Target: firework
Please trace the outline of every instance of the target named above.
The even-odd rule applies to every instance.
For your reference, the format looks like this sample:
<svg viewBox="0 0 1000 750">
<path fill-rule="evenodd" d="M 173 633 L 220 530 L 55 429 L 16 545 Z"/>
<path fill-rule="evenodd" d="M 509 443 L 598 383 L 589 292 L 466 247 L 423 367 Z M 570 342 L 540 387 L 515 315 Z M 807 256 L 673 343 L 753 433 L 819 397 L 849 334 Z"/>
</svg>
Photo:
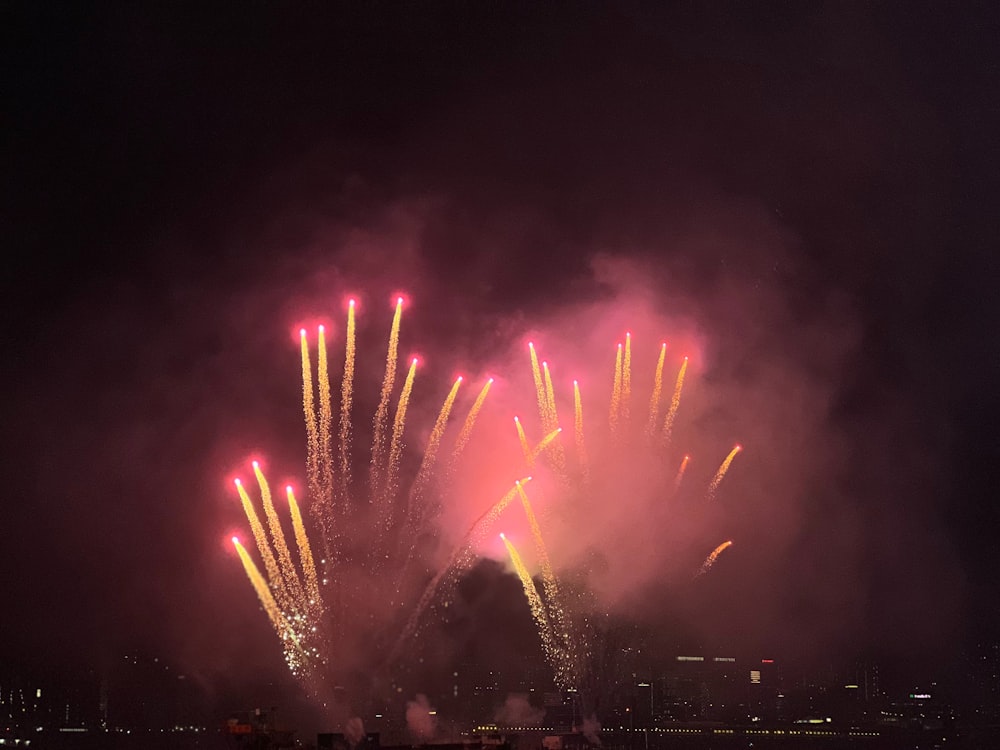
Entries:
<svg viewBox="0 0 1000 750">
<path fill-rule="evenodd" d="M 661 347 L 654 374 L 654 382 L 649 405 L 649 418 L 647 426 L 647 434 L 651 437 L 654 433 L 659 414 L 662 389 L 662 377 L 665 361 L 667 348 L 667 344 L 663 343 Z"/>
<path fill-rule="evenodd" d="M 711 568 L 720 554 L 734 543 L 730 540 L 729 540 L 719 545 L 710 553 L 697 573 L 695 577 L 703 575 Z"/>
<path fill-rule="evenodd" d="M 719 467 L 712 479 L 709 485 L 708 492 L 708 498 L 714 499 L 718 489 L 729 468 L 737 454 L 742 451 L 742 446 L 736 445 L 730 452 Z"/>
<path fill-rule="evenodd" d="M 663 424 L 663 437 L 666 443 L 671 443 L 674 422 L 680 405 L 681 395 L 688 362 L 688 357 L 684 357 L 676 379 L 675 385 L 670 405 Z"/>
</svg>

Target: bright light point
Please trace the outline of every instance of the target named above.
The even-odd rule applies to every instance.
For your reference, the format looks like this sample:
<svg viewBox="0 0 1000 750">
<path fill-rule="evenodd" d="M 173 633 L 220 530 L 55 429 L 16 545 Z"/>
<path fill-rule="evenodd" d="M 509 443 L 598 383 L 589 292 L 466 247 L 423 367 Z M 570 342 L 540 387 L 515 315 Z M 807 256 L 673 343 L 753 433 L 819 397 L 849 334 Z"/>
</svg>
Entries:
<svg viewBox="0 0 1000 750">
<path fill-rule="evenodd" d="M 456 380 L 456 382 L 460 382 L 463 380 L 463 376 L 459 375 Z"/>
<path fill-rule="evenodd" d="M 307 334 L 306 330 L 307 329 L 304 328 L 300 329 L 300 336 L 303 338 L 305 338 Z"/>
<path fill-rule="evenodd" d="M 622 344 L 620 343 L 617 344 L 618 349 L 621 349 L 622 348 Z"/>
<path fill-rule="evenodd" d="M 351 298 L 350 300 L 349 298 L 349 305 L 350 307 L 354 307 L 355 305 L 355 299 Z"/>
<path fill-rule="evenodd" d="M 411 364 L 415 366 L 418 362 L 418 358 L 414 357 L 412 360 Z"/>
<path fill-rule="evenodd" d="M 499 536 L 501 539 L 505 539 L 506 538 L 504 533 L 502 531 L 499 535 Z"/>
<path fill-rule="evenodd" d="M 661 346 L 662 346 L 663 349 L 666 349 L 667 347 L 667 343 L 665 342 L 663 342 Z"/>
<path fill-rule="evenodd" d="M 560 432 L 562 431 L 562 428 L 560 427 L 555 431 Z"/>
<path fill-rule="evenodd" d="M 630 338 L 630 332 L 627 331 L 626 333 L 626 337 L 629 338 Z"/>
<path fill-rule="evenodd" d="M 740 444 L 736 444 L 735 446 L 735 450 L 740 451 L 742 451 L 742 447 Z"/>
<path fill-rule="evenodd" d="M 688 358 L 686 355 L 684 358 L 685 362 L 686 360 L 687 362 Z"/>
<path fill-rule="evenodd" d="M 684 459 L 686 461 L 690 460 L 690 456 L 685 454 Z"/>
<path fill-rule="evenodd" d="M 287 485 L 286 488 L 285 487 L 287 493 L 291 494 L 293 491 L 293 489 L 291 485 Z"/>
<path fill-rule="evenodd" d="M 518 416 L 514 416 L 514 420 L 515 422 L 519 422 L 519 420 Z"/>
<path fill-rule="evenodd" d="M 492 377 L 488 379 L 488 383 L 492 384 L 494 381 L 494 377 L 493 379 Z"/>
<path fill-rule="evenodd" d="M 318 326 L 318 330 L 320 334 L 324 333 L 325 329 L 324 324 L 323 326 L 322 324 Z"/>
<path fill-rule="evenodd" d="M 235 478 L 237 479 L 234 479 L 234 483 L 237 487 L 241 486 L 241 481 L 239 478 Z"/>
<path fill-rule="evenodd" d="M 578 380 L 573 379 L 573 385 L 576 386 L 578 385 Z"/>
<path fill-rule="evenodd" d="M 521 483 L 520 480 L 515 480 L 515 484 L 519 486 L 520 486 Z"/>
<path fill-rule="evenodd" d="M 402 298 L 401 296 L 397 298 L 397 305 L 402 305 L 403 303 L 403 296 Z"/>
<path fill-rule="evenodd" d="M 231 536 L 231 541 L 232 541 L 234 545 L 239 544 L 239 539 L 237 536 L 233 536 L 232 538 Z"/>
</svg>

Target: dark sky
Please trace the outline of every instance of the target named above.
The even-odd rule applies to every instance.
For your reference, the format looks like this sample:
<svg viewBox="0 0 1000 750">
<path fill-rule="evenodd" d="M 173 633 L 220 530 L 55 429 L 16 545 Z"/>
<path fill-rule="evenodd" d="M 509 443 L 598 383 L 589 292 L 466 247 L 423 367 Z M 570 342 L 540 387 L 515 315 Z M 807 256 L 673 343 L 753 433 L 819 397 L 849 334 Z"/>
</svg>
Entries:
<svg viewBox="0 0 1000 750">
<path fill-rule="evenodd" d="M 209 681 L 281 664 L 251 594 L 222 540 L 241 520 L 225 483 L 253 451 L 264 450 L 283 475 L 302 477 L 295 330 L 303 320 L 339 321 L 347 292 L 372 301 L 371 334 L 384 348 L 380 302 L 399 288 L 413 295 L 412 345 L 435 354 L 443 383 L 455 367 L 487 368 L 503 361 L 491 352 L 530 330 L 574 331 L 567 319 L 590 320 L 641 289 L 666 321 L 688 321 L 706 343 L 705 390 L 734 407 L 730 421 L 702 404 L 700 417 L 728 441 L 754 431 L 775 441 L 750 460 L 740 529 L 754 541 L 747 580 L 721 557 L 715 576 L 676 613 L 642 612 L 648 620 L 695 621 L 733 595 L 745 606 L 754 646 L 770 647 L 793 629 L 801 651 L 837 648 L 912 657 L 996 634 L 998 439 L 996 270 L 1000 111 L 999 17 L 992 3 L 805 3 L 672 5 L 396 4 L 338 5 L 321 13 L 272 2 L 225 8 L 7 6 L 2 12 L 5 42 L 2 182 L 4 383 L 0 657 L 95 660 L 131 648 L 161 654 Z M 732 637 L 708 627 L 706 639 Z"/>
</svg>

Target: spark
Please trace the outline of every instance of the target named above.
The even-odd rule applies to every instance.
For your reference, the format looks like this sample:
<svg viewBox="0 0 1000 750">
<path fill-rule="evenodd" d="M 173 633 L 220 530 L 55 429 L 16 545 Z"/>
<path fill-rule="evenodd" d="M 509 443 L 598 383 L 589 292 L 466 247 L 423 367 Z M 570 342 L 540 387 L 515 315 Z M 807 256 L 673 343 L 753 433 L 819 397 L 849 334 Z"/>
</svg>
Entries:
<svg viewBox="0 0 1000 750">
<path fill-rule="evenodd" d="M 388 428 L 389 408 L 391 393 L 395 383 L 398 355 L 399 334 L 402 316 L 403 298 L 399 296 L 390 330 L 385 370 L 379 401 L 374 420 L 374 430 L 371 465 L 371 486 L 374 490 L 370 496 L 377 496 L 385 470 L 386 432 Z"/>
<path fill-rule="evenodd" d="M 522 424 L 517 416 L 515 416 L 514 420 L 525 463 L 530 468 L 533 466 L 534 460 L 530 446 L 524 429 Z"/>
<path fill-rule="evenodd" d="M 710 483 L 708 490 L 708 495 L 709 499 L 714 499 L 720 485 L 736 455 L 742 451 L 742 446 L 736 445 L 730 452 L 719 467 Z"/>
<path fill-rule="evenodd" d="M 622 385 L 623 377 L 623 351 L 622 346 L 619 342 L 617 349 L 614 373 L 612 396 L 609 413 L 609 425 L 610 429 L 613 434 L 617 431 L 621 414 Z"/>
<path fill-rule="evenodd" d="M 662 390 L 663 372 L 667 348 L 667 344 L 663 343 L 661 347 L 654 374 L 654 382 L 649 405 L 649 418 L 647 426 L 647 434 L 651 437 L 654 433 L 659 414 Z"/>
<path fill-rule="evenodd" d="M 671 442 L 674 422 L 680 405 L 681 394 L 689 358 L 685 356 L 677 376 L 673 393 L 669 409 L 665 418 L 663 426 L 663 439 L 668 444 Z"/>
<path fill-rule="evenodd" d="M 729 540 L 717 546 L 708 556 L 695 576 L 698 577 L 707 573 L 714 564 L 719 555 L 734 543 L 730 540 Z"/>
</svg>

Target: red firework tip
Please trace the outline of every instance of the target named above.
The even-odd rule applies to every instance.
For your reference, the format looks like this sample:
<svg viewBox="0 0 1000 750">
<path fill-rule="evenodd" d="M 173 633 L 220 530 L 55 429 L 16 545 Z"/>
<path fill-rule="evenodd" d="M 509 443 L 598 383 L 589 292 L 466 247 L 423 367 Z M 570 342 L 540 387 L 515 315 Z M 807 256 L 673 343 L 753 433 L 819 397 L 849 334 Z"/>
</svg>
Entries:
<svg viewBox="0 0 1000 750">
<path fill-rule="evenodd" d="M 618 348 L 621 349 L 623 345 L 619 342 L 617 345 Z"/>
<path fill-rule="evenodd" d="M 463 380 L 463 376 L 461 375 L 460 375 L 456 377 L 456 382 L 460 382 Z"/>
<path fill-rule="evenodd" d="M 259 467 L 259 463 L 257 460 L 253 460 L 255 461 L 252 461 L 252 466 L 254 469 L 258 469 Z"/>
<path fill-rule="evenodd" d="M 506 538 L 504 533 L 502 532 L 500 532 L 499 536 L 501 539 L 505 539 Z"/>
<path fill-rule="evenodd" d="M 324 325 L 320 324 L 318 327 L 318 330 L 320 334 L 323 334 L 325 330 L 325 329 Z"/>
<path fill-rule="evenodd" d="M 414 357 L 412 360 L 411 364 L 414 365 L 418 364 L 418 358 Z"/>
<path fill-rule="evenodd" d="M 352 299 L 349 299 L 348 303 L 350 307 L 354 307 L 356 303 L 355 299 L 351 298 Z"/>
<path fill-rule="evenodd" d="M 626 337 L 629 338 L 630 338 L 630 332 L 627 331 L 626 333 Z"/>
<path fill-rule="evenodd" d="M 303 338 L 305 338 L 307 334 L 306 330 L 307 329 L 304 328 L 300 329 L 300 336 Z"/>
<path fill-rule="evenodd" d="M 287 485 L 285 489 L 288 494 L 292 494 L 293 493 L 293 489 L 291 485 Z"/>
<path fill-rule="evenodd" d="M 684 356 L 684 360 L 687 361 L 689 360 L 688 356 Z"/>
<path fill-rule="evenodd" d="M 233 479 L 234 483 L 237 487 L 241 486 L 241 480 L 238 478 Z"/>
<path fill-rule="evenodd" d="M 574 379 L 573 381 L 573 385 L 576 386 L 578 386 L 578 380 Z"/>
<path fill-rule="evenodd" d="M 492 377 L 488 379 L 488 383 L 492 384 L 494 381 L 494 377 L 493 379 Z"/>
<path fill-rule="evenodd" d="M 666 349 L 668 345 L 667 342 L 662 342 L 662 345 L 661 345 L 663 349 Z"/>
<path fill-rule="evenodd" d="M 231 540 L 234 545 L 238 545 L 240 542 L 238 537 L 237 536 L 233 536 L 232 538 L 231 536 Z"/>
<path fill-rule="evenodd" d="M 738 451 L 742 451 L 743 448 L 742 447 L 740 444 L 736 444 L 735 446 L 735 450 Z"/>
<path fill-rule="evenodd" d="M 684 457 L 684 461 L 689 461 L 690 459 L 690 455 L 685 455 Z"/>
<path fill-rule="evenodd" d="M 534 348 L 533 346 L 533 342 L 529 341 L 528 343 L 528 347 L 530 348 Z"/>
<path fill-rule="evenodd" d="M 546 368 L 547 368 L 547 361 L 543 361 L 542 364 L 543 367 Z"/>
<path fill-rule="evenodd" d="M 404 300 L 402 296 L 398 296 L 396 301 L 397 305 L 401 305 L 400 306 L 403 304 Z"/>
</svg>

